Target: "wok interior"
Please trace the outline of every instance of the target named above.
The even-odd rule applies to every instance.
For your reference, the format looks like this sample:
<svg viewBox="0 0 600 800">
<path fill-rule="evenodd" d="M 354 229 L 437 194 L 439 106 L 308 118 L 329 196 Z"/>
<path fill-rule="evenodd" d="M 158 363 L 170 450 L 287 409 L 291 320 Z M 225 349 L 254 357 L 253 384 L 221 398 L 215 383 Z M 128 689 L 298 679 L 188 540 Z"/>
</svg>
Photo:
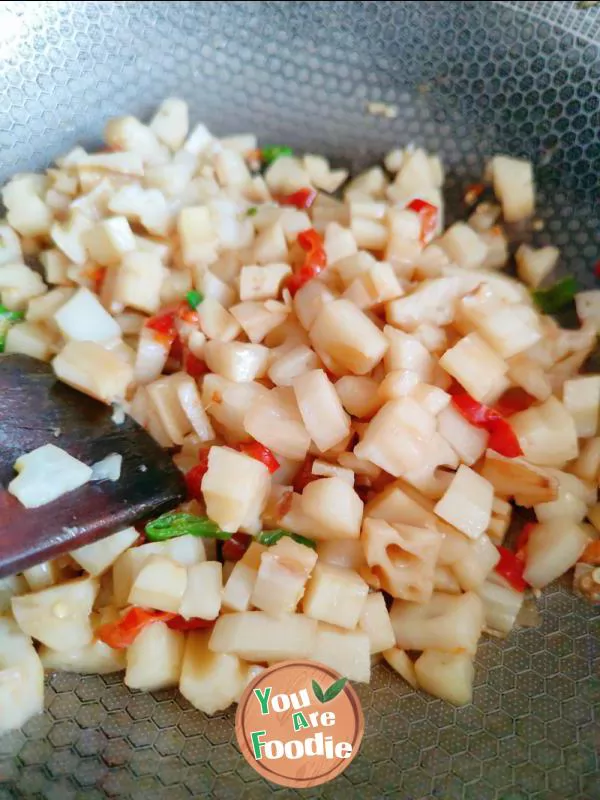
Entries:
<svg viewBox="0 0 600 800">
<path fill-rule="evenodd" d="M 553 3 L 536 3 L 536 17 L 524 12 L 525 3 L 207 3 L 197 4 L 121 3 L 12 4 L 4 11 L 4 60 L 0 76 L 5 101 L 1 114 L 2 176 L 42 166 L 77 142 L 96 143 L 107 117 L 130 112 L 143 116 L 170 93 L 186 97 L 197 117 L 218 133 L 257 130 L 262 141 L 322 152 L 354 168 L 376 161 L 389 147 L 414 141 L 441 155 L 454 182 L 455 200 L 480 172 L 485 156 L 500 151 L 532 158 L 538 165 L 538 214 L 545 226 L 531 238 L 562 248 L 562 269 L 592 287 L 591 267 L 598 258 L 596 189 L 598 110 L 593 98 L 600 64 L 592 10 L 578 20 L 573 9 L 563 12 L 572 34 L 555 25 Z M 593 666 L 589 646 L 593 612 L 557 586 L 542 599 L 543 627 L 519 632 L 505 646 L 488 639 L 479 650 L 474 706 L 458 710 L 413 692 L 380 667 L 369 687 L 358 687 L 367 720 L 367 738 L 344 783 L 346 793 L 362 797 L 399 796 L 492 797 L 518 790 L 526 796 L 583 798 L 593 796 L 594 755 L 591 707 Z M 0 739 L 0 774 L 8 776 L 7 796 L 129 795 L 174 792 L 180 796 L 248 797 L 270 792 L 266 784 L 256 783 L 233 743 L 233 711 L 208 720 L 170 690 L 147 697 L 130 693 L 115 676 L 85 677 L 61 673 L 49 681 L 46 715 L 32 720 L 23 731 Z M 393 118 L 368 114 L 367 104 L 380 101 L 397 109 Z"/>
</svg>

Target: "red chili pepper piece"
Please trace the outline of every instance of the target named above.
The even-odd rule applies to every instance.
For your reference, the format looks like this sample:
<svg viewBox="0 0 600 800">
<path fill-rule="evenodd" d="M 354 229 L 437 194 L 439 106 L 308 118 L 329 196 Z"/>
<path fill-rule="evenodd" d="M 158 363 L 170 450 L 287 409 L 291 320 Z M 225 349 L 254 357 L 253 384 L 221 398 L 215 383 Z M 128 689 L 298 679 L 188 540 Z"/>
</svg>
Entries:
<svg viewBox="0 0 600 800">
<path fill-rule="evenodd" d="M 227 540 L 223 543 L 222 552 L 223 558 L 228 561 L 238 562 L 244 555 L 254 538 L 248 534 L 239 532 L 234 534 L 231 538 Z"/>
<path fill-rule="evenodd" d="M 207 620 L 200 618 L 194 618 L 186 619 L 180 615 L 176 615 L 167 622 L 167 626 L 171 629 L 184 632 L 203 629 L 208 629 L 214 626 L 216 620 Z"/>
<path fill-rule="evenodd" d="M 130 646 L 141 631 L 150 624 L 161 621 L 167 622 L 175 617 L 174 613 L 159 611 L 153 611 L 137 607 L 132 607 L 117 621 L 100 626 L 96 631 L 96 638 L 115 649 L 122 649 Z"/>
<path fill-rule="evenodd" d="M 594 566 L 600 565 L 600 540 L 594 540 L 587 545 L 579 560 L 580 562 L 590 564 Z"/>
<path fill-rule="evenodd" d="M 207 365 L 203 360 L 198 358 L 192 353 L 188 351 L 184 357 L 184 369 L 191 377 L 197 378 L 209 372 Z"/>
<path fill-rule="evenodd" d="M 495 571 L 507 580 L 514 589 L 523 593 L 528 586 L 523 577 L 524 565 L 523 561 L 512 552 L 506 548 L 498 545 L 497 549 L 500 555 L 500 560 L 495 567 Z"/>
<path fill-rule="evenodd" d="M 258 442 L 251 442 L 249 443 L 243 443 L 239 445 L 239 451 L 263 463 L 272 475 L 280 466 L 277 460 L 271 450 Z"/>
<path fill-rule="evenodd" d="M 145 326 L 159 333 L 169 336 L 175 336 L 177 332 L 175 326 L 175 311 L 170 311 L 151 317 L 146 321 Z"/>
<path fill-rule="evenodd" d="M 488 443 L 489 448 L 507 457 L 513 458 L 522 455 L 522 451 L 518 439 L 511 426 L 498 411 L 475 400 L 464 391 L 453 394 L 452 402 L 462 416 L 475 426 L 487 430 L 490 435 Z"/>
<path fill-rule="evenodd" d="M 537 522 L 528 522 L 523 527 L 518 535 L 515 545 L 516 557 L 522 560 L 525 560 L 526 549 L 529 538 L 532 531 L 536 526 Z"/>
<path fill-rule="evenodd" d="M 298 272 L 291 277 L 286 285 L 292 295 L 293 295 L 306 283 L 318 275 L 326 265 L 326 254 L 323 245 L 323 240 L 316 230 L 311 228 L 299 233 L 297 237 L 297 241 L 301 248 L 307 252 L 304 263 Z"/>
<path fill-rule="evenodd" d="M 275 198 L 280 205 L 293 206 L 300 210 L 309 209 L 316 198 L 317 194 L 316 190 L 307 187 L 287 195 L 278 195 Z"/>
<path fill-rule="evenodd" d="M 184 355 L 184 349 L 183 344 L 179 336 L 176 335 L 171 344 L 169 351 L 169 358 L 178 362 L 181 363 L 183 359 Z"/>
<path fill-rule="evenodd" d="M 199 317 L 197 311 L 191 308 L 187 302 L 187 301 L 181 303 L 177 308 L 175 313 L 177 317 L 183 321 L 196 325 L 199 323 Z"/>
<path fill-rule="evenodd" d="M 302 493 L 307 484 L 317 479 L 317 476 L 313 475 L 312 470 L 312 466 L 315 459 L 311 456 L 307 456 L 304 461 L 298 472 L 297 472 L 293 482 L 293 488 L 295 492 Z"/>
<path fill-rule="evenodd" d="M 434 205 L 424 200 L 417 198 L 412 201 L 408 204 L 407 208 L 419 214 L 421 221 L 421 234 L 420 238 L 422 244 L 426 244 L 432 239 L 435 234 L 438 222 L 438 208 Z"/>
<path fill-rule="evenodd" d="M 171 349 L 177 338 L 177 330 L 175 326 L 175 312 L 171 311 L 152 317 L 146 321 L 145 326 L 155 332 L 155 337 L 167 348 Z"/>
<path fill-rule="evenodd" d="M 199 451 L 199 463 L 196 465 L 185 474 L 185 478 L 189 499 L 202 500 L 202 495 L 201 486 L 202 480 L 208 469 L 208 461 L 210 448 L 201 448 Z"/>
<path fill-rule="evenodd" d="M 491 423 L 488 429 L 490 434 L 488 442 L 488 447 L 498 453 L 508 458 L 515 458 L 523 454 L 519 441 L 510 424 L 504 418 Z"/>
<path fill-rule="evenodd" d="M 505 417 L 524 410 L 528 409 L 532 404 L 536 402 L 535 398 L 520 387 L 514 387 L 507 390 L 499 399 L 493 408 Z"/>
</svg>

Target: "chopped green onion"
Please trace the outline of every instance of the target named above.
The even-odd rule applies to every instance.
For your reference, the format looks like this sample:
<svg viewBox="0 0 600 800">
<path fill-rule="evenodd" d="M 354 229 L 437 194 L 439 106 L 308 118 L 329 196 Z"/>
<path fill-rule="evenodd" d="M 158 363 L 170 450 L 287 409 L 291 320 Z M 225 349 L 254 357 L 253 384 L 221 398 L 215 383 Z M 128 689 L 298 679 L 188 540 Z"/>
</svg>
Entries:
<svg viewBox="0 0 600 800">
<path fill-rule="evenodd" d="M 214 538 L 225 540 L 230 539 L 232 534 L 221 530 L 218 525 L 208 518 L 186 513 L 169 512 L 160 516 L 145 526 L 145 532 L 148 539 L 153 542 L 166 540 L 185 535 Z"/>
<path fill-rule="evenodd" d="M 282 537 L 287 536 L 291 538 L 296 542 L 312 549 L 316 549 L 316 542 L 310 539 L 283 529 L 275 529 L 273 530 L 263 531 L 258 535 L 257 540 L 259 543 L 268 547 L 273 545 L 281 539 Z"/>
<path fill-rule="evenodd" d="M 247 209 L 246 215 L 249 217 L 252 217 L 256 215 L 258 211 L 258 207 L 257 206 L 253 206 Z"/>
<path fill-rule="evenodd" d="M 25 314 L 23 311 L 13 311 L 0 304 L 0 353 L 5 351 L 6 336 L 11 325 L 20 322 L 24 320 Z"/>
<path fill-rule="evenodd" d="M 26 314 L 22 311 L 13 311 L 0 304 L 0 319 L 6 320 L 10 323 L 16 323 L 24 320 Z"/>
<path fill-rule="evenodd" d="M 532 295 L 536 304 L 541 311 L 547 314 L 552 314 L 557 312 L 573 301 L 575 296 L 580 289 L 576 280 L 573 276 L 568 276 L 546 289 L 541 289 L 533 291 Z"/>
<path fill-rule="evenodd" d="M 199 292 L 195 290 L 191 290 L 186 293 L 186 299 L 191 309 L 195 310 L 200 303 L 204 300 L 204 296 Z"/>
<path fill-rule="evenodd" d="M 282 156 L 289 156 L 293 155 L 293 149 L 287 146 L 270 146 L 263 148 L 260 152 L 262 161 L 269 166 L 272 163 L 278 158 Z"/>
</svg>

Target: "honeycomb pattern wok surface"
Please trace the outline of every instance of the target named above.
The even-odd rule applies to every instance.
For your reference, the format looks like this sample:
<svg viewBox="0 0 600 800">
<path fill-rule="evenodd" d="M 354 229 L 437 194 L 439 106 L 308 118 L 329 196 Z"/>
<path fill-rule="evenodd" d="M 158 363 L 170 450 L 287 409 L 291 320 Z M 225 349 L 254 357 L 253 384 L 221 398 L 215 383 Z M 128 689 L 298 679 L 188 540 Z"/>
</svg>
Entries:
<svg viewBox="0 0 600 800">
<path fill-rule="evenodd" d="M 575 2 L 10 2 L 0 4 L 0 179 L 25 169 L 42 168 L 75 143 L 98 144 L 105 118 L 128 112 L 146 116 L 165 97 L 176 93 L 188 99 L 194 115 L 218 133 L 257 131 L 264 143 L 287 143 L 301 150 L 316 150 L 356 169 L 378 159 L 392 146 L 415 142 L 441 154 L 448 172 L 448 200 L 456 217 L 465 213 L 460 199 L 467 185 L 479 177 L 487 155 L 503 151 L 534 158 L 539 189 L 538 231 L 522 233 L 539 244 L 552 242 L 562 248 L 561 271 L 575 274 L 584 286 L 594 287 L 593 266 L 600 256 L 598 174 L 600 159 L 600 7 L 583 9 Z M 541 598 L 542 626 L 516 632 L 505 642 L 486 638 L 477 652 L 474 704 L 457 710 L 443 702 L 414 692 L 385 667 L 377 666 L 370 686 L 357 685 L 367 723 L 361 752 L 343 775 L 326 786 L 300 792 L 275 787 L 260 779 L 241 757 L 234 740 L 232 710 L 208 719 L 174 691 L 144 694 L 127 690 L 120 676 L 52 675 L 47 680 L 46 711 L 17 732 L 0 737 L 0 800 L 35 798 L 55 800 L 215 798 L 219 800 L 260 800 L 271 796 L 365 800 L 386 797 L 413 800 L 599 800 L 600 782 L 595 738 L 599 705 L 597 612 L 556 585 Z M 395 108 L 393 119 L 368 114 L 368 103 L 381 101 Z"/>
</svg>

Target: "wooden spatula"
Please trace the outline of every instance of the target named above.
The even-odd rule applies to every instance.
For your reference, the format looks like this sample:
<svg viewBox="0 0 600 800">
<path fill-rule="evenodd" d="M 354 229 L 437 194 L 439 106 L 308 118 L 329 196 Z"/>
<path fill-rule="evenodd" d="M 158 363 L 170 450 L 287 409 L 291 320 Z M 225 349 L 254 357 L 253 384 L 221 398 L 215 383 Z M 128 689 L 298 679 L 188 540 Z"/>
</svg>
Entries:
<svg viewBox="0 0 600 800">
<path fill-rule="evenodd" d="M 62 553 L 90 543 L 137 521 L 168 510 L 184 499 L 185 489 L 183 478 L 168 454 L 136 423 L 128 417 L 119 426 L 111 419 L 112 409 L 58 382 L 47 364 L 22 355 L 0 355 L 0 577 L 15 573 Z M 122 454 L 123 459 L 120 480 L 91 482 L 43 506 L 33 509 L 26 509 L 6 488 L 15 475 L 13 465 L 18 457 L 51 442 L 90 466 L 112 453 Z"/>
</svg>

